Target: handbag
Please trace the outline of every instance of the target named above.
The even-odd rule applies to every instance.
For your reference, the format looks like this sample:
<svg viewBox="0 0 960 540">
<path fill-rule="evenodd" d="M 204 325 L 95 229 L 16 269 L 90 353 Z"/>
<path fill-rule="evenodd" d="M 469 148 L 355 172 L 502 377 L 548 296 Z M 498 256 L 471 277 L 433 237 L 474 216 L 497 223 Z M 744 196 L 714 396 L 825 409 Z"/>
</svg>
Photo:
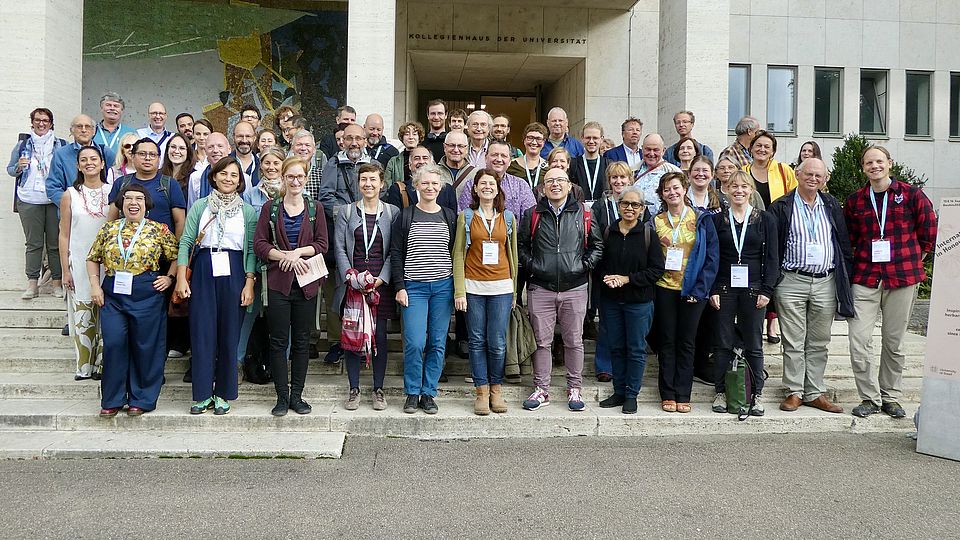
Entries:
<svg viewBox="0 0 960 540">
<path fill-rule="evenodd" d="M 198 249 L 198 247 L 205 235 L 206 230 L 216 218 L 214 214 L 203 227 L 199 231 L 190 249 L 185 276 L 188 283 L 190 282 L 192 275 L 192 261 Z M 175 290 L 171 298 L 171 303 L 178 305 L 186 301 L 187 299 L 183 297 Z"/>
</svg>

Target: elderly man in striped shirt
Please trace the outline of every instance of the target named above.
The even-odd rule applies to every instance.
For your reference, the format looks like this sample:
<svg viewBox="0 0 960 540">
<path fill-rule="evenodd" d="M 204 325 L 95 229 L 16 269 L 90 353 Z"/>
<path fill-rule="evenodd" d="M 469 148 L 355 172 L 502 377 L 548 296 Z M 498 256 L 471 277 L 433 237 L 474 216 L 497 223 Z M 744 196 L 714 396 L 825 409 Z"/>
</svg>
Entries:
<svg viewBox="0 0 960 540">
<path fill-rule="evenodd" d="M 853 305 L 849 276 L 852 254 L 842 210 L 838 201 L 829 194 L 819 192 L 826 181 L 826 167 L 820 159 L 810 158 L 796 171 L 800 183 L 794 191 L 775 201 L 768 210 L 777 220 L 782 273 L 782 278 L 775 291 L 783 342 L 783 381 L 789 393 L 779 407 L 785 411 L 796 411 L 802 404 L 833 413 L 841 413 L 844 409 L 828 400 L 824 376 L 834 315 L 853 316 Z"/>
</svg>

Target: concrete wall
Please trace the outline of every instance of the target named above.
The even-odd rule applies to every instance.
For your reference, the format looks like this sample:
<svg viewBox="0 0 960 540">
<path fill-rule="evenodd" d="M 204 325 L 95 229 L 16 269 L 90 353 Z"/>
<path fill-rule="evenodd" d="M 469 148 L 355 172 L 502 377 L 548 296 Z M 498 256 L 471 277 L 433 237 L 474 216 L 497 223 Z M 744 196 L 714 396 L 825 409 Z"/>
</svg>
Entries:
<svg viewBox="0 0 960 540">
<path fill-rule="evenodd" d="M 215 50 L 195 54 L 165 58 L 135 59 L 85 60 L 83 66 L 83 110 L 99 120 L 99 98 L 106 91 L 118 92 L 125 100 L 124 123 L 139 127 L 147 126 L 147 110 L 150 103 L 156 101 L 163 102 L 168 112 L 167 129 L 175 131 L 175 116 L 181 112 L 189 112 L 198 118 L 202 115 L 202 107 L 216 101 L 219 92 L 223 89 L 224 66 Z"/>
<path fill-rule="evenodd" d="M 570 133 L 575 136 L 579 136 L 579 132 L 585 121 L 584 97 L 585 79 L 585 62 L 581 61 L 552 85 L 544 89 L 543 102 L 544 109 L 541 113 L 541 122 L 545 122 L 547 114 L 552 107 L 561 107 L 567 112 Z"/>
<path fill-rule="evenodd" d="M 960 141 L 949 140 L 949 73 L 960 69 L 960 0 L 730 0 L 730 62 L 751 64 L 751 112 L 763 122 L 766 109 L 766 65 L 798 65 L 797 112 L 797 134 L 780 136 L 777 158 L 789 162 L 794 160 L 803 141 L 816 139 L 827 158 L 842 141 L 839 137 L 813 137 L 814 67 L 843 67 L 842 133 L 856 132 L 859 128 L 859 80 L 861 67 L 889 69 L 888 137 L 874 139 L 889 148 L 895 160 L 902 161 L 928 177 L 927 191 L 936 204 L 940 197 L 960 195 L 960 185 L 952 171 L 960 158 Z M 925 70 L 933 72 L 933 89 L 930 138 L 914 140 L 905 137 L 905 70 Z"/>
<path fill-rule="evenodd" d="M 83 21 L 82 3 L 52 0 L 0 1 L 0 48 L 7 53 L 0 56 L 0 73 L 4 73 L 0 91 L 0 116 L 4 121 L 0 126 L 0 156 L 5 167 L 19 132 L 28 132 L 31 128 L 28 114 L 36 107 L 47 107 L 53 111 L 57 136 L 68 139 L 70 120 L 81 111 L 81 92 L 80 88 Z M 4 170 L 0 202 L 0 253 L 4 253 L 0 267 L 0 289 L 18 289 L 25 286 L 23 233 L 18 216 L 12 212 L 13 181 Z"/>
</svg>

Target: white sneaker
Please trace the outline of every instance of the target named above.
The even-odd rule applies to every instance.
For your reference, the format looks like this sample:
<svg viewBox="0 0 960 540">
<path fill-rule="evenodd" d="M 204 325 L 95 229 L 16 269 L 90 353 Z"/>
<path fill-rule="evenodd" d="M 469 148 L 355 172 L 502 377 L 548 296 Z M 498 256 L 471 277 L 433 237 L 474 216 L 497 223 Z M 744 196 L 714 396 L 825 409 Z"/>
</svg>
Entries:
<svg viewBox="0 0 960 540">
<path fill-rule="evenodd" d="M 550 405 L 549 396 L 546 391 L 538 387 L 537 387 L 531 395 L 523 402 L 522 407 L 527 410 L 536 410 L 542 407 Z"/>
<path fill-rule="evenodd" d="M 28 300 L 34 299 L 39 296 L 39 292 L 38 288 L 28 287 L 21 296 L 21 299 Z"/>
<path fill-rule="evenodd" d="M 765 412 L 764 406 L 761 402 L 761 398 L 762 398 L 761 394 L 757 394 L 754 398 L 755 402 L 753 406 L 750 410 L 750 415 L 755 416 L 764 416 Z"/>
<path fill-rule="evenodd" d="M 180 351 L 176 350 L 170 350 L 167 357 L 170 358 L 182 358 L 184 355 L 184 353 Z"/>
<path fill-rule="evenodd" d="M 726 398 L 725 393 L 717 393 L 712 405 L 712 411 L 718 413 L 727 413 Z"/>
</svg>

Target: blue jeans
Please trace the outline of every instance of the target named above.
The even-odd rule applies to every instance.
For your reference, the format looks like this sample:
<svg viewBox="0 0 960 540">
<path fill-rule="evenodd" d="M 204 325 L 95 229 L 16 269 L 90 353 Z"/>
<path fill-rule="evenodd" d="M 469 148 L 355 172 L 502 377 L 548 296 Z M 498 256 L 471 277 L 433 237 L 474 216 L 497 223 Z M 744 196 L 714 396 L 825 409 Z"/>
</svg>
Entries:
<svg viewBox="0 0 960 540">
<path fill-rule="evenodd" d="M 467 293 L 466 322 L 469 346 L 469 357 L 474 385 L 478 387 L 490 384 L 502 384 L 504 373 L 504 363 L 506 348 L 506 336 L 513 297 L 511 293 L 496 295 L 476 295 Z"/>
<path fill-rule="evenodd" d="M 629 398 L 636 398 L 640 389 L 646 361 L 646 337 L 652 324 L 654 309 L 654 302 L 630 303 L 623 303 L 603 298 L 600 306 L 601 316 L 606 322 L 606 334 L 611 357 L 614 393 Z"/>
<path fill-rule="evenodd" d="M 405 285 L 409 306 L 400 309 L 403 325 L 404 357 L 404 387 L 406 395 L 424 395 L 433 397 L 437 396 L 437 385 L 444 363 L 445 347 L 449 329 L 450 317 L 453 310 L 453 277 L 429 282 L 406 281 Z"/>
<path fill-rule="evenodd" d="M 610 353 L 610 349 L 608 345 L 609 338 L 607 333 L 605 320 L 601 313 L 598 324 L 598 336 L 595 345 L 595 356 L 594 360 L 596 373 L 605 373 L 612 374 L 612 369 Z"/>
</svg>

